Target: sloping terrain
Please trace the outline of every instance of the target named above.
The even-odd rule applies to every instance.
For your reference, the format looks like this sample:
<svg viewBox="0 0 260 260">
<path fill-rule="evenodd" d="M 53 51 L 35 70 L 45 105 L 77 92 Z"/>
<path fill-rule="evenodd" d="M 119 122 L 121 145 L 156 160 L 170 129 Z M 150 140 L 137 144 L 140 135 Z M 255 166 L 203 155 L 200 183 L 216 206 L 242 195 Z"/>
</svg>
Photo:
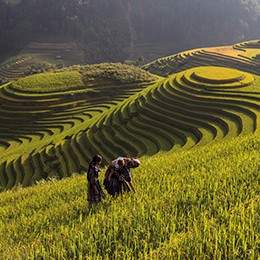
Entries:
<svg viewBox="0 0 260 260">
<path fill-rule="evenodd" d="M 259 253 L 259 233 L 260 203 L 259 184 L 260 158 L 259 154 L 260 144 L 259 135 L 240 137 L 206 146 L 199 147 L 186 151 L 164 153 L 151 157 L 141 159 L 141 167 L 133 171 L 134 184 L 137 192 L 115 199 L 107 198 L 100 205 L 89 210 L 86 205 L 86 176 L 76 176 L 59 181 L 49 181 L 30 188 L 14 190 L 0 194 L 0 259 L 17 259 L 156 259 L 258 259 Z"/>
<path fill-rule="evenodd" d="M 157 75 L 135 67 L 118 64 L 102 64 L 91 66 L 76 66 L 57 71 L 29 76 L 0 86 L 0 184 L 1 190 L 14 189 L 0 193 L 0 259 L 205 259 L 258 259 L 260 244 L 259 214 L 260 210 L 259 178 L 260 166 L 259 110 L 260 106 L 260 78 L 257 63 L 260 50 L 256 41 L 236 45 L 236 47 L 219 47 L 211 51 L 209 62 L 192 62 L 178 71 L 178 62 L 167 58 L 149 64 L 144 68 L 157 71 Z M 54 180 L 79 173 L 82 165 L 86 166 L 95 152 L 101 154 L 106 162 L 119 155 L 125 154 L 141 157 L 141 166 L 132 172 L 136 193 L 130 193 L 115 199 L 108 196 L 96 207 L 86 208 L 86 177 L 77 175 L 60 181 Z M 25 188 L 15 186 L 29 186 L 40 181 L 37 186 Z M 104 168 L 99 179 L 104 177 Z M 169 75 L 162 78 L 163 72 Z"/>
<path fill-rule="evenodd" d="M 0 182 L 2 188 L 10 188 L 20 183 L 27 186 L 42 178 L 67 176 L 79 170 L 80 166 L 77 160 L 82 157 L 72 157 L 77 161 L 72 160 L 67 161 L 63 156 L 74 156 L 70 149 L 75 149 L 75 145 L 81 144 L 90 155 L 83 157 L 85 166 L 91 155 L 88 146 L 78 140 L 85 140 L 85 135 L 81 132 L 89 128 L 93 122 L 105 111 L 143 88 L 156 78 L 150 74 L 134 67 L 120 64 L 102 64 L 97 66 L 75 67 L 54 73 L 39 74 L 4 85 L 0 88 L 1 109 L 0 144 L 0 149 L 2 153 Z M 53 169 L 50 160 L 54 157 L 58 159 L 58 169 Z M 69 161 L 71 161 L 73 168 L 69 165 Z"/>
<path fill-rule="evenodd" d="M 234 46 L 227 46 L 211 48 L 205 48 L 190 50 L 166 57 L 161 58 L 150 63 L 142 67 L 147 71 L 163 76 L 182 71 L 189 68 L 200 66 L 216 66 L 229 67 L 238 69 L 250 72 L 255 74 L 260 75 L 260 63 L 256 56 L 260 54 L 259 46 L 259 42 L 260 41 L 256 40 L 233 45 Z"/>
<path fill-rule="evenodd" d="M 22 50 L 16 55 L 0 64 L 0 83 L 3 83 L 18 79 L 19 78 L 38 73 L 57 69 L 58 68 L 66 66 L 70 66 L 76 64 L 84 64 L 84 54 L 78 45 L 74 42 L 53 42 L 31 42 Z"/>
<path fill-rule="evenodd" d="M 81 67 L 77 66 L 58 71 L 35 75 L 17 80 L 1 86 L 0 91 L 0 116 L 1 120 L 0 133 L 1 168 L 0 185 L 2 190 L 11 188 L 18 185 L 29 186 L 42 179 L 53 177 L 62 178 L 81 171 L 81 166 L 86 166 L 94 154 L 98 153 L 102 155 L 105 163 L 120 155 L 140 156 L 153 155 L 161 151 L 186 149 L 241 135 L 258 132 L 259 128 L 260 93 L 260 82 L 258 60 L 254 59 L 260 51 L 254 43 L 242 44 L 244 56 L 250 51 L 254 50 L 254 57 L 236 57 L 234 47 L 224 47 L 225 54 L 221 54 L 221 48 L 211 51 L 201 50 L 189 51 L 181 55 L 185 64 L 180 66 L 177 56 L 168 57 L 154 62 L 143 67 L 147 70 L 162 75 L 171 73 L 166 77 L 160 77 L 135 67 L 119 64 L 105 64 Z M 232 55 L 227 56 L 228 50 L 232 50 Z M 198 51 L 202 56 L 195 56 Z"/>
</svg>

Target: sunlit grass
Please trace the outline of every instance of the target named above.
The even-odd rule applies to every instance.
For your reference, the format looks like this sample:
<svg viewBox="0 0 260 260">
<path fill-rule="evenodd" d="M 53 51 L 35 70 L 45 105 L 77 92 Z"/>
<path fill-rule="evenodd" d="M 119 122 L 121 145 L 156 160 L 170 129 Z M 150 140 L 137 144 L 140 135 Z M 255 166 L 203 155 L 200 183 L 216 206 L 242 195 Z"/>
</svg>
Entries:
<svg viewBox="0 0 260 260">
<path fill-rule="evenodd" d="M 44 93 L 47 92 L 67 90 L 72 87 L 76 88 L 84 86 L 84 84 L 81 78 L 81 74 L 77 71 L 67 71 L 65 72 L 55 73 L 53 72 L 43 73 L 23 78 L 18 80 L 12 84 L 14 88 L 18 89 L 25 91 L 35 91 Z"/>
<path fill-rule="evenodd" d="M 235 139 L 228 142 L 220 142 L 213 145 L 184 152 L 160 154 L 154 157 L 144 158 L 141 167 L 134 171 L 134 180 L 137 192 L 115 199 L 108 198 L 98 206 L 89 210 L 86 201 L 86 176 L 77 176 L 57 182 L 47 182 L 31 188 L 7 192 L 0 195 L 0 256 L 4 259 L 36 258 L 53 259 L 81 259 L 87 257 L 94 259 L 124 259 L 128 258 L 153 259 L 187 258 L 192 259 L 216 259 L 221 258 L 256 259 L 259 252 L 259 172 L 260 158 L 259 154 L 260 142 L 258 136 L 252 136 Z"/>
</svg>

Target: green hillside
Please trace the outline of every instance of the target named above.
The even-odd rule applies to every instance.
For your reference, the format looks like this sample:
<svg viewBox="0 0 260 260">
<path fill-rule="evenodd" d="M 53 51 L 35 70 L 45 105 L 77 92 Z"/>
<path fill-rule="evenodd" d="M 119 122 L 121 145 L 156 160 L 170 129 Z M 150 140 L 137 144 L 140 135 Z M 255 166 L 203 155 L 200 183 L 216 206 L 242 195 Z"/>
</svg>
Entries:
<svg viewBox="0 0 260 260">
<path fill-rule="evenodd" d="M 120 64 L 102 64 L 82 67 L 77 66 L 61 71 L 30 76 L 4 85 L 0 88 L 1 112 L 0 116 L 2 121 L 0 137 L 1 165 L 0 185 L 2 189 L 7 189 L 19 184 L 26 186 L 30 185 L 43 178 L 68 176 L 80 168 L 78 161 L 83 157 L 85 166 L 92 155 L 87 156 L 78 154 L 69 162 L 64 156 L 73 156 L 76 151 L 90 152 L 84 143 L 87 139 L 84 133 L 103 112 L 114 106 L 151 83 L 156 77 L 147 72 L 134 67 Z M 58 171 L 51 168 L 48 162 L 54 155 L 58 156 L 60 169 Z"/>
<path fill-rule="evenodd" d="M 260 220 L 259 172 L 260 158 L 259 154 L 260 140 L 258 135 L 240 137 L 187 151 L 164 153 L 151 157 L 143 157 L 141 167 L 133 172 L 134 182 L 137 192 L 115 199 L 108 198 L 97 207 L 89 211 L 86 207 L 86 178 L 82 176 L 77 176 L 60 181 L 44 182 L 34 187 L 6 192 L 0 195 L 0 259 L 127 259 L 258 259 L 259 255 L 260 239 L 259 218 Z"/>
<path fill-rule="evenodd" d="M 156 60 L 140 68 L 117 63 L 113 64 L 108 63 L 84 66 L 74 66 L 16 79 L 0 86 L 0 190 L 0 259 L 204 259 L 258 259 L 260 244 L 259 228 L 260 196 L 259 192 L 260 138 L 259 116 L 260 106 L 260 42 L 257 40 L 234 45 L 192 50 Z M 125 195 L 116 199 L 107 198 L 98 206 L 88 210 L 86 199 L 86 176 L 80 176 L 82 166 L 87 166 L 92 156 L 97 153 L 104 157 L 104 166 L 112 159 L 120 155 L 137 156 L 141 158 L 141 167 L 133 171 L 136 193 Z"/>
<path fill-rule="evenodd" d="M 51 72 L 34 75 L 16 80 L 0 86 L 0 117 L 2 123 L 0 127 L 0 151 L 2 155 L 0 159 L 0 190 L 6 190 L 18 185 L 29 186 L 41 180 L 55 177 L 59 179 L 81 171 L 81 166 L 86 166 L 94 154 L 98 153 L 102 155 L 105 163 L 120 155 L 138 156 L 153 155 L 161 151 L 176 151 L 182 149 L 188 149 L 224 139 L 259 132 L 260 88 L 259 56 L 260 52 L 259 41 L 253 41 L 229 46 L 194 50 L 160 59 L 141 68 L 119 64 L 104 64 L 84 66 L 74 66 Z"/>
</svg>

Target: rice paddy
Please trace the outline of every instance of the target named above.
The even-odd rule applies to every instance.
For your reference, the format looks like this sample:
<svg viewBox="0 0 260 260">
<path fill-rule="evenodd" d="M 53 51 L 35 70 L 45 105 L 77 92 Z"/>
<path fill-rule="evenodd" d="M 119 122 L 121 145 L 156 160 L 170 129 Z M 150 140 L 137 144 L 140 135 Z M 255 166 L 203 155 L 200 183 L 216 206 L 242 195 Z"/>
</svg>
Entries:
<svg viewBox="0 0 260 260">
<path fill-rule="evenodd" d="M 106 163 L 121 154 L 141 157 L 145 155 L 153 155 L 162 151 L 186 149 L 233 137 L 257 132 L 259 123 L 260 97 L 259 85 L 260 81 L 254 61 L 239 69 L 230 63 L 231 57 L 226 64 L 219 62 L 218 66 L 212 66 L 211 62 L 206 66 L 199 65 L 163 77 L 154 75 L 132 66 L 107 64 L 82 67 L 77 66 L 59 71 L 39 74 L 19 79 L 1 86 L 0 90 L 1 112 L 0 117 L 2 122 L 0 136 L 0 150 L 3 155 L 0 160 L 1 171 L 0 186 L 2 190 L 8 189 L 18 185 L 26 186 L 31 185 L 42 179 L 47 179 L 51 176 L 61 178 L 69 176 L 74 172 L 80 172 L 81 166 L 86 166 L 93 155 L 97 153 L 102 155 Z M 55 159 L 56 169 L 52 168 L 49 164 L 50 150 Z M 196 55 L 197 51 L 190 51 L 183 55 Z M 192 59 L 188 66 L 195 65 Z M 154 65 L 147 65 L 147 69 Z M 215 59 L 215 54 L 210 56 Z"/>
<path fill-rule="evenodd" d="M 7 259 L 259 259 L 259 134 L 260 90 L 259 41 L 254 41 L 223 48 L 211 49 L 193 50 L 157 60 L 140 68 L 119 64 L 102 64 L 90 66 L 75 66 L 60 70 L 16 79 L 0 86 L 0 149 L 1 153 L 0 164 L 0 230 L 0 259 Z M 136 156 L 141 158 L 142 166 L 133 172 L 137 193 L 124 196 L 115 200 L 108 198 L 96 208 L 86 209 L 86 181 L 84 176 L 78 175 L 97 152 L 104 158 L 104 166 L 112 159 L 120 155 Z"/>
<path fill-rule="evenodd" d="M 133 172 L 134 184 L 137 192 L 115 199 L 108 198 L 97 207 L 88 210 L 86 204 L 86 177 L 77 175 L 60 181 L 54 181 L 43 182 L 31 188 L 22 188 L 2 193 L 0 197 L 0 259 L 120 259 L 250 259 L 254 260 L 259 258 L 259 208 L 260 204 L 259 195 L 259 168 L 260 162 L 259 151 L 260 147 L 259 136 L 253 136 L 240 137 L 201 147 L 197 147 L 188 151 L 161 153 L 152 157 L 145 157 L 141 159 L 142 166 Z"/>
</svg>

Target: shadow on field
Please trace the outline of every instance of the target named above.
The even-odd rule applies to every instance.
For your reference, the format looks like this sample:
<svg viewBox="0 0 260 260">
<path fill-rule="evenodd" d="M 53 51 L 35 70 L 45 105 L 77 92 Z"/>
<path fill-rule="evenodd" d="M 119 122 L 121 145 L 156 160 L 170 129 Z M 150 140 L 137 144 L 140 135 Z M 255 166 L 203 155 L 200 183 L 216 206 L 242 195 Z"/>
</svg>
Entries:
<svg viewBox="0 0 260 260">
<path fill-rule="evenodd" d="M 108 212 L 111 207 L 112 201 L 103 201 L 102 203 L 91 205 L 92 206 L 87 205 L 86 208 L 82 209 L 79 213 L 85 218 L 89 216 L 94 215 L 102 211 Z"/>
</svg>

